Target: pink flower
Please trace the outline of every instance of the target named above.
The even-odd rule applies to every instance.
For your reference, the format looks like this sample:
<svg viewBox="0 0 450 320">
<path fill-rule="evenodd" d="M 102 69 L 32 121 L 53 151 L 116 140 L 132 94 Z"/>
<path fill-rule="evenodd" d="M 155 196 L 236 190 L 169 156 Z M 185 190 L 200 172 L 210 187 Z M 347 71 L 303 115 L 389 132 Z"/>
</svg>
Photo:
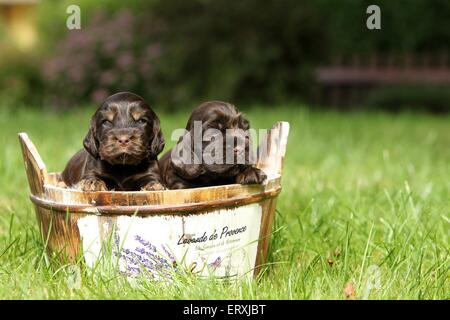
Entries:
<svg viewBox="0 0 450 320">
<path fill-rule="evenodd" d="M 106 90 L 102 89 L 97 89 L 92 93 L 91 97 L 93 101 L 97 104 L 98 104 L 105 100 L 105 99 L 108 95 L 108 93 Z"/>
</svg>

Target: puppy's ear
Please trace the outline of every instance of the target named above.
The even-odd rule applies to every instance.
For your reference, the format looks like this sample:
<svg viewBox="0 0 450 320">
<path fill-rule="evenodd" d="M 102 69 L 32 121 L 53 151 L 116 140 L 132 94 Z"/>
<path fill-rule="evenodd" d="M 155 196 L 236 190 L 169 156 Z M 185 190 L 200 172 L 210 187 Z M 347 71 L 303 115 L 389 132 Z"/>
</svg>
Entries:
<svg viewBox="0 0 450 320">
<path fill-rule="evenodd" d="M 201 163 L 201 155 L 197 155 L 195 152 L 191 133 L 187 132 L 179 141 L 176 146 L 172 149 L 171 160 L 171 164 L 177 174 L 181 177 L 188 180 L 196 178 L 205 172 L 202 164 Z"/>
<path fill-rule="evenodd" d="M 86 150 L 90 154 L 95 158 L 99 158 L 98 149 L 98 141 L 96 137 L 96 130 L 95 125 L 93 120 L 92 119 L 89 130 L 85 138 L 84 137 L 83 145 Z"/>
<path fill-rule="evenodd" d="M 159 120 L 156 116 L 155 119 L 153 123 L 153 138 L 150 143 L 150 155 L 152 158 L 156 158 L 158 154 L 160 154 L 164 148 L 165 144 L 165 142 L 162 131 L 160 127 L 160 122 Z"/>
</svg>

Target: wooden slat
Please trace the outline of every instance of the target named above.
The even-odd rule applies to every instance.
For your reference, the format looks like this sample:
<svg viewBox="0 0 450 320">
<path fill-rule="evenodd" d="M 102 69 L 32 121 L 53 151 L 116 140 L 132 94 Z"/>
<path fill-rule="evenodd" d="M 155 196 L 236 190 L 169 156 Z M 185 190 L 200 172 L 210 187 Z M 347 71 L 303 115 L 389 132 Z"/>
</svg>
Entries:
<svg viewBox="0 0 450 320">
<path fill-rule="evenodd" d="M 34 145 L 26 133 L 19 133 L 19 139 L 21 146 L 24 162 L 31 193 L 34 195 L 39 196 L 44 194 L 44 185 L 46 182 L 47 172 L 46 167 L 43 161 Z"/>
<path fill-rule="evenodd" d="M 263 140 L 258 148 L 258 158 L 257 167 L 263 170 L 268 175 L 269 179 L 282 175 L 283 165 L 289 132 L 289 122 L 278 122 L 267 132 L 267 138 Z"/>
</svg>

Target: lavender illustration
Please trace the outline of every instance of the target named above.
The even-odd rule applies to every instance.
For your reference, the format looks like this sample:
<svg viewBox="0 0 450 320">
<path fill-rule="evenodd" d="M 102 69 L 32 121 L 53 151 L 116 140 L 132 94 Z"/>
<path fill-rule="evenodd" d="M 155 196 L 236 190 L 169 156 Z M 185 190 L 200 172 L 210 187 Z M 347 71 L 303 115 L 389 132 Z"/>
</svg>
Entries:
<svg viewBox="0 0 450 320">
<path fill-rule="evenodd" d="M 114 255 L 120 258 L 126 267 L 126 271 L 121 271 L 126 275 L 132 277 L 142 275 L 146 276 L 154 280 L 164 277 L 170 279 L 172 278 L 172 273 L 177 270 L 177 263 L 174 255 L 170 252 L 166 246 L 162 245 L 160 250 L 153 244 L 139 235 L 135 235 L 134 239 L 139 244 L 132 249 L 126 248 L 120 249 L 118 234 L 114 238 L 115 245 L 114 248 Z"/>
</svg>

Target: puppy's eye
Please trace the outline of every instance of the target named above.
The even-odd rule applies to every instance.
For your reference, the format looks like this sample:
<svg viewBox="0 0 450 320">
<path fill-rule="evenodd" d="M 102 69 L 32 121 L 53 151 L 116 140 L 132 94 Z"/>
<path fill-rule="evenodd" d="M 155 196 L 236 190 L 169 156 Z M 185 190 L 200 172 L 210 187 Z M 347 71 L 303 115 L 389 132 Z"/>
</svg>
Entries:
<svg viewBox="0 0 450 320">
<path fill-rule="evenodd" d="M 102 125 L 105 126 L 110 126 L 112 124 L 111 121 L 105 119 L 105 120 L 102 121 Z"/>
<path fill-rule="evenodd" d="M 149 122 L 144 118 L 139 118 L 141 119 L 137 120 L 137 123 L 142 124 L 146 124 Z"/>
</svg>

